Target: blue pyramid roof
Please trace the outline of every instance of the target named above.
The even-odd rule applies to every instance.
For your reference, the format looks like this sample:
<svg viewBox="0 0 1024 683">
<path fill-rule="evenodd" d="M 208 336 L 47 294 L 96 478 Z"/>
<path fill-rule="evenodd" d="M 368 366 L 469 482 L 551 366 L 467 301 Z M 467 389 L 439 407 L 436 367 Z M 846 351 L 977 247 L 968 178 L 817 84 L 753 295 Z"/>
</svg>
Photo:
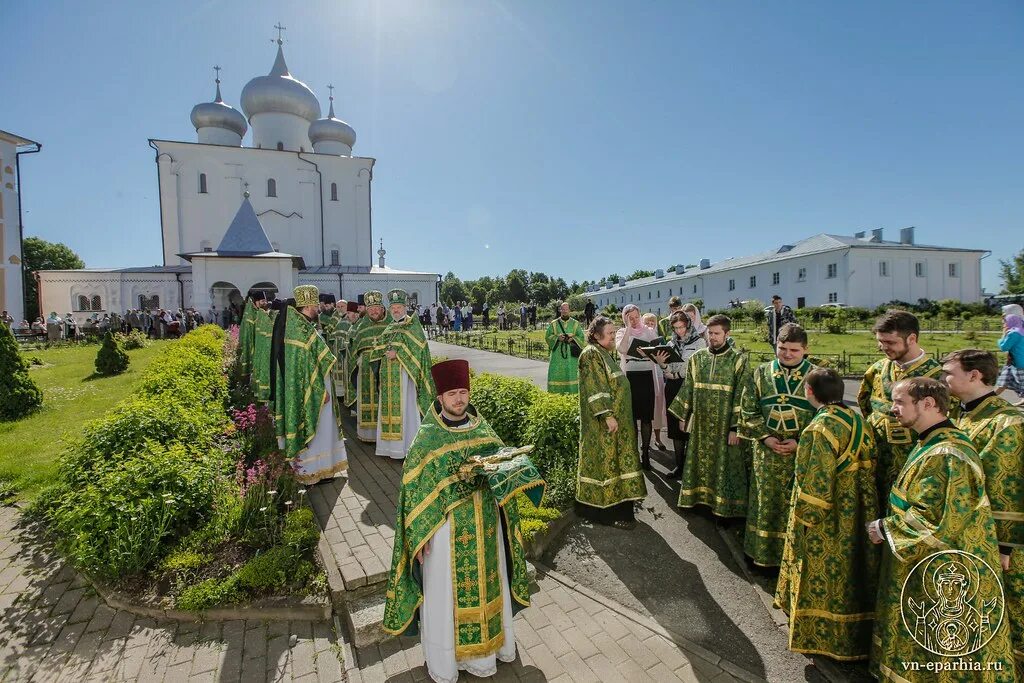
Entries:
<svg viewBox="0 0 1024 683">
<path fill-rule="evenodd" d="M 245 197 L 216 251 L 219 256 L 246 256 L 269 253 L 275 251 L 248 197 Z"/>
</svg>

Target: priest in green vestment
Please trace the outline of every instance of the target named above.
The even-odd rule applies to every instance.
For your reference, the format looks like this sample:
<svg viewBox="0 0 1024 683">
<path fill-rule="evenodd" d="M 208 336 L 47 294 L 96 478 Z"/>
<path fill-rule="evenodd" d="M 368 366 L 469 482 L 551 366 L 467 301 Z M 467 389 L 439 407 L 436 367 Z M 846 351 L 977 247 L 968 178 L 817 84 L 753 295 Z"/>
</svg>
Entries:
<svg viewBox="0 0 1024 683">
<path fill-rule="evenodd" d="M 634 502 L 643 500 L 647 496 L 646 482 L 641 468 L 629 381 L 614 356 L 616 325 L 607 317 L 597 316 L 588 329 L 587 344 L 579 359 L 580 432 L 576 500 L 579 513 L 594 521 L 626 529 L 635 527 Z"/>
<path fill-rule="evenodd" d="M 335 399 L 330 375 L 335 359 L 315 326 L 319 305 L 317 287 L 303 284 L 294 290 L 294 304 L 281 311 L 275 323 L 272 345 L 272 403 L 279 446 L 287 458 L 292 461 L 296 479 L 301 483 L 314 484 L 321 480 L 332 478 L 347 467 L 345 447 L 339 433 L 334 406 Z"/>
<path fill-rule="evenodd" d="M 427 411 L 404 464 L 397 509 L 392 563 L 387 585 L 383 627 L 390 635 L 420 635 L 427 671 L 434 681 L 456 681 L 462 671 L 482 678 L 497 674 L 497 661 L 510 662 L 517 657 L 513 615 L 530 604 L 527 567 L 519 521 L 518 494 L 525 493 L 535 505 L 540 503 L 544 484 L 526 456 L 509 457 L 496 433 L 471 405 L 469 366 L 465 360 L 450 360 L 433 367 L 432 373 L 438 394 Z"/>
<path fill-rule="evenodd" d="M 348 347 L 350 336 L 350 332 L 354 322 L 358 319 L 355 303 L 339 300 L 333 315 L 333 329 L 327 341 L 338 361 L 334 369 L 333 375 L 335 390 L 340 402 L 344 405 L 347 388 L 346 383 L 348 363 Z M 351 312 L 348 310 L 351 305 Z"/>
<path fill-rule="evenodd" d="M 760 365 L 751 372 L 743 394 L 740 436 L 749 440 L 752 450 L 752 461 L 744 542 L 744 552 L 758 565 L 768 567 L 779 566 L 782 558 L 794 473 L 794 460 L 800 435 L 814 415 L 814 410 L 804 394 L 804 381 L 808 372 L 815 367 L 806 359 L 808 339 L 805 329 L 794 323 L 787 323 L 778 331 L 776 343 L 776 359 Z"/>
<path fill-rule="evenodd" d="M 879 516 L 874 470 L 875 452 L 872 434 L 860 414 L 843 404 L 844 382 L 834 369 L 814 368 L 803 378 L 806 398 L 816 412 L 800 436 L 795 459 L 795 473 L 784 548 L 774 603 L 788 614 L 790 651 L 823 655 L 841 661 L 866 660 L 870 653 L 880 556 L 879 549 L 864 534 L 865 525 Z"/>
<path fill-rule="evenodd" d="M 968 435 L 978 452 L 985 472 L 985 486 L 995 521 L 1005 593 L 1017 668 L 1024 673 L 1024 412 L 996 394 L 995 390 L 999 369 L 996 357 L 988 351 L 968 349 L 952 353 L 942 359 L 945 380 L 952 394 L 961 401 L 957 426 Z"/>
<path fill-rule="evenodd" d="M 320 331 L 325 340 L 329 339 L 336 321 L 335 315 L 336 307 L 336 299 L 335 295 L 328 293 L 322 293 L 319 295 L 320 301 L 320 308 L 317 323 Z"/>
<path fill-rule="evenodd" d="M 346 399 L 349 405 L 355 405 L 357 436 L 361 441 L 372 443 L 376 441 L 379 409 L 379 375 L 384 352 L 381 340 L 384 331 L 391 319 L 383 303 L 383 295 L 380 291 L 372 290 L 365 293 L 366 315 L 357 322 L 350 333 L 349 354 L 349 373 L 346 379 Z"/>
<path fill-rule="evenodd" d="M 381 334 L 382 357 L 379 378 L 379 403 L 376 446 L 376 455 L 398 459 L 404 459 L 418 431 L 422 415 L 429 409 L 435 395 L 431 374 L 431 357 L 424 331 L 418 319 L 408 313 L 408 295 L 404 290 L 394 289 L 388 292 L 389 311 L 392 320 Z"/>
<path fill-rule="evenodd" d="M 256 294 L 247 298 L 239 325 L 237 357 L 239 373 L 244 377 L 251 376 L 254 350 L 256 315 L 257 307 Z"/>
<path fill-rule="evenodd" d="M 869 367 L 862 380 L 857 399 L 861 412 L 872 428 L 879 452 L 879 459 L 876 474 L 881 499 L 885 500 L 896 476 L 900 472 L 908 454 L 914 446 L 915 435 L 892 415 L 892 388 L 901 379 L 913 377 L 939 377 L 942 366 L 919 346 L 919 320 L 907 311 L 893 309 L 887 312 L 876 321 L 873 330 L 880 349 L 887 356 Z"/>
<path fill-rule="evenodd" d="M 579 356 L 585 344 L 584 331 L 578 320 L 570 317 L 570 308 L 567 302 L 559 306 L 559 316 L 549 323 L 545 330 L 545 338 L 550 353 L 547 378 L 547 392 L 574 394 L 578 391 Z"/>
<path fill-rule="evenodd" d="M 749 452 L 739 436 L 742 390 L 747 380 L 747 356 L 738 352 L 729 342 L 731 320 L 725 315 L 715 315 L 707 320 L 708 348 L 699 350 L 689 358 L 685 383 L 668 410 L 679 419 L 681 428 L 690 432 L 678 503 L 679 507 L 690 508 L 700 505 L 709 507 L 714 515 L 721 517 L 745 517 L 747 510 L 748 485 L 747 468 Z"/>
<path fill-rule="evenodd" d="M 253 356 L 250 379 L 250 385 L 258 403 L 268 403 L 270 391 L 271 349 L 274 321 L 279 311 L 261 305 L 255 309 L 255 322 L 253 332 Z M 272 303 L 277 305 L 279 300 Z"/>
<path fill-rule="evenodd" d="M 982 462 L 971 440 L 947 418 L 949 393 L 944 383 L 931 378 L 915 377 L 898 381 L 892 390 L 893 412 L 902 426 L 916 432 L 918 438 L 889 494 L 887 516 L 868 523 L 868 538 L 883 548 L 871 659 L 872 674 L 885 681 L 1016 681 L 1009 626 L 1002 586 L 996 527 L 986 489 Z M 951 662 L 969 670 L 947 668 Z"/>
</svg>

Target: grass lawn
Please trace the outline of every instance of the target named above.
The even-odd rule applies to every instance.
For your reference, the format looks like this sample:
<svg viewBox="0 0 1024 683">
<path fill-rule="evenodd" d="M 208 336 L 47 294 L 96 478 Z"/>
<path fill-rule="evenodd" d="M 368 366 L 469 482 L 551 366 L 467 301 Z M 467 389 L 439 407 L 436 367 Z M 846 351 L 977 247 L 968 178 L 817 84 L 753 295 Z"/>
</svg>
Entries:
<svg viewBox="0 0 1024 683">
<path fill-rule="evenodd" d="M 42 409 L 26 418 L 15 422 L 0 422 L 0 482 L 10 482 L 18 491 L 22 500 L 32 499 L 53 479 L 57 456 L 64 445 L 65 437 L 76 437 L 86 422 L 102 415 L 131 392 L 141 379 L 143 372 L 163 351 L 169 342 L 153 341 L 147 348 L 128 351 L 132 363 L 126 373 L 111 377 L 94 377 L 94 361 L 100 346 L 96 344 L 81 346 L 26 351 L 26 355 L 40 358 L 47 365 L 34 367 L 29 373 L 43 392 L 44 404 Z"/>
</svg>

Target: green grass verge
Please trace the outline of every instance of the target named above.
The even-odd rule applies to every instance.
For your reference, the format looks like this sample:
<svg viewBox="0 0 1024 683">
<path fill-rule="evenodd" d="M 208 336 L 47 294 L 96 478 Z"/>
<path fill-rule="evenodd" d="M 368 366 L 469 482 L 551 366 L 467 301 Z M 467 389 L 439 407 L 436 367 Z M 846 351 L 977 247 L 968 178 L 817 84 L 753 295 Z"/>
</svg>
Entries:
<svg viewBox="0 0 1024 683">
<path fill-rule="evenodd" d="M 26 356 L 40 358 L 45 366 L 33 366 L 29 373 L 43 391 L 44 401 L 42 409 L 22 420 L 11 422 L 0 422 L 0 482 L 9 482 L 21 500 L 32 500 L 43 487 L 54 480 L 57 456 L 63 448 L 65 438 L 77 436 L 86 422 L 101 416 L 130 393 L 141 379 L 144 371 L 166 348 L 169 342 L 154 341 L 147 348 L 129 351 L 131 365 L 125 373 L 110 377 L 95 376 L 95 359 L 100 345 L 73 346 L 26 351 Z"/>
</svg>

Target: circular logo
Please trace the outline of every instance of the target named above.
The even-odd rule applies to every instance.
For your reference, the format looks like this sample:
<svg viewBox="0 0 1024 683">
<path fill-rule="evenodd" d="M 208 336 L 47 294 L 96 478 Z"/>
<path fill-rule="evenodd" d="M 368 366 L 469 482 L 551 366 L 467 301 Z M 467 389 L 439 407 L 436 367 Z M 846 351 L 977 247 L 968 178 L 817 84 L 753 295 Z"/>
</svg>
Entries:
<svg viewBox="0 0 1024 683">
<path fill-rule="evenodd" d="M 958 550 L 936 552 L 918 562 L 908 575 L 901 590 L 900 605 L 903 624 L 916 642 L 931 653 L 945 657 L 960 657 L 971 654 L 985 646 L 1000 626 L 1004 613 L 1003 590 L 999 574 L 978 556 Z"/>
</svg>

